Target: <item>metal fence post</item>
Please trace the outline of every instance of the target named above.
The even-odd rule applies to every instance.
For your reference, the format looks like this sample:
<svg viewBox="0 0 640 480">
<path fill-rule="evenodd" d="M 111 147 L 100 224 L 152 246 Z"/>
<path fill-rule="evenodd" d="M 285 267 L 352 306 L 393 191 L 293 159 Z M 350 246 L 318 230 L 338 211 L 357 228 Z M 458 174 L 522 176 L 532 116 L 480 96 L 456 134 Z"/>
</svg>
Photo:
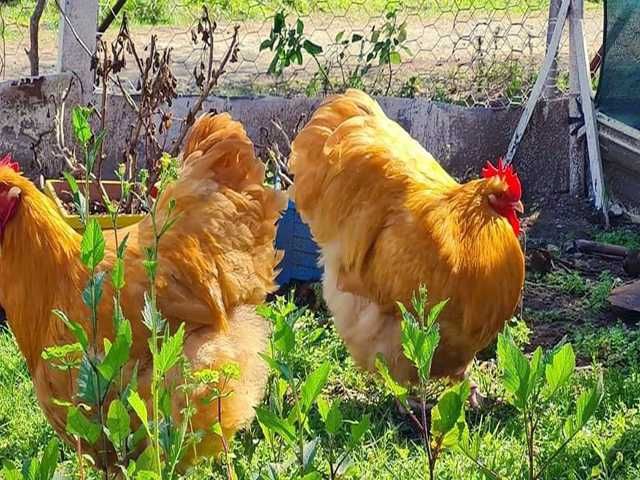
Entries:
<svg viewBox="0 0 640 480">
<path fill-rule="evenodd" d="M 58 0 L 61 10 L 57 71 L 61 73 L 69 71 L 74 73 L 80 80 L 83 96 L 93 92 L 93 73 L 90 68 L 91 64 L 91 55 L 95 52 L 98 14 L 98 0 Z"/>
<path fill-rule="evenodd" d="M 571 195 L 581 197 L 585 195 L 585 158 L 585 145 L 584 136 L 580 136 L 578 132 L 572 131 L 575 127 L 571 124 L 569 139 L 569 191 Z M 580 87 L 578 65 L 578 53 L 574 42 L 570 40 L 569 65 L 569 114 L 570 118 L 578 118 L 582 116 L 581 109 L 578 103 L 580 96 Z M 583 18 L 583 1 L 573 1 L 571 8 L 570 15 L 574 16 L 579 19 Z M 574 27 L 569 21 L 570 34 L 570 38 L 573 38 L 572 31 Z"/>
</svg>

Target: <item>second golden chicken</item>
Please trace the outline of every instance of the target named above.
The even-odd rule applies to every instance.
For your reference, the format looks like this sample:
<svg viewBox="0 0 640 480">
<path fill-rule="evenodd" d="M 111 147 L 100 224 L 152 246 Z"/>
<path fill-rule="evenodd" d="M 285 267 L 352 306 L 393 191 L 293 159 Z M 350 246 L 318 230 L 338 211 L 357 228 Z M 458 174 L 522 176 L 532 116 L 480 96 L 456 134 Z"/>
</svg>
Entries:
<svg viewBox="0 0 640 480">
<path fill-rule="evenodd" d="M 486 165 L 481 179 L 459 184 L 412 138 L 397 124 L 387 118 L 377 103 L 360 91 L 350 90 L 345 94 L 329 98 L 317 111 L 293 143 L 290 163 L 295 182 L 293 196 L 299 211 L 321 249 L 325 272 L 323 282 L 324 296 L 333 315 L 336 327 L 357 363 L 368 370 L 373 370 L 376 354 L 381 353 L 386 357 L 391 372 L 398 381 L 410 382 L 416 380 L 416 371 L 402 353 L 400 316 L 395 302 L 407 304 L 420 285 L 427 286 L 431 303 L 450 299 L 439 318 L 441 340 L 432 365 L 431 377 L 448 377 L 455 381 L 463 378 L 476 353 L 488 345 L 514 313 L 524 281 L 524 257 L 518 240 L 519 224 L 517 213 L 522 211 L 520 182 L 511 167 Z"/>
<path fill-rule="evenodd" d="M 254 408 L 261 400 L 267 379 L 267 369 L 260 355 L 266 346 L 270 327 L 254 310 L 274 288 L 274 270 L 279 258 L 274 249 L 275 223 L 286 201 L 284 195 L 264 186 L 264 166 L 255 157 L 253 146 L 241 125 L 226 114 L 203 116 L 191 129 L 184 152 L 180 176 L 158 199 L 157 211 L 160 226 L 169 214 L 171 201 L 175 201 L 176 224 L 164 235 L 159 246 L 159 264 L 156 278 L 158 306 L 174 332 L 181 323 L 185 325 L 184 354 L 194 371 L 219 368 L 226 363 L 235 362 L 240 366 L 240 377 L 227 385 L 234 394 L 220 399 L 220 405 L 202 402 L 210 394 L 206 388 L 197 388 L 187 398 L 176 389 L 171 397 L 171 409 L 176 419 L 190 402 L 195 411 L 189 426 L 204 433 L 202 439 L 183 461 L 185 465 L 199 456 L 214 455 L 221 449 L 221 439 L 211 428 L 220 419 L 223 435 L 228 438 L 238 429 L 250 423 L 254 415 Z M 43 360 L 41 354 L 46 347 L 72 343 L 74 339 L 69 331 L 51 312 L 59 308 L 89 331 L 88 310 L 80 299 L 89 274 L 80 260 L 81 238 L 61 217 L 50 200 L 17 171 L 17 165 L 6 161 L 0 164 L 0 299 L 34 382 L 37 397 L 48 419 L 59 434 L 73 444 L 73 440 L 66 430 L 67 411 L 56 400 L 76 403 L 75 382 Z M 149 332 L 140 319 L 144 293 L 150 287 L 143 266 L 145 248 L 153 244 L 152 218 L 148 217 L 120 234 L 129 236 L 126 263 L 126 284 L 122 292 L 121 302 L 124 315 L 131 320 L 133 341 L 130 357 L 138 367 L 138 387 L 141 396 L 149 403 L 153 369 L 148 343 Z M 97 339 L 113 338 L 113 303 L 105 299 L 100 304 L 97 319 Z M 105 235 L 106 253 L 100 269 L 111 270 L 115 260 L 116 241 L 113 234 Z M 83 445 L 83 452 L 92 454 L 97 462 L 109 464 L 93 445 Z M 113 297 L 113 286 L 105 282 L 104 299 Z"/>
</svg>

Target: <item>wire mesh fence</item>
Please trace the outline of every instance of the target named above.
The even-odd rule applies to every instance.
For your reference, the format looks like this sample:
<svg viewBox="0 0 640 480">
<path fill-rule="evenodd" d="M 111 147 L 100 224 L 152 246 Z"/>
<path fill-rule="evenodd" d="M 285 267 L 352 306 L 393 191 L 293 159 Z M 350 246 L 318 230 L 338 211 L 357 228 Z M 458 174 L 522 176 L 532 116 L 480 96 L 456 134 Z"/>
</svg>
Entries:
<svg viewBox="0 0 640 480">
<path fill-rule="evenodd" d="M 221 79 L 216 93 L 226 95 L 272 94 L 281 95 L 305 94 L 317 95 L 355 86 L 375 94 L 427 98 L 469 106 L 503 107 L 522 104 L 527 98 L 545 53 L 550 0 L 319 0 L 207 0 L 129 0 L 124 8 L 131 22 L 131 35 L 140 46 L 148 43 L 151 35 L 156 35 L 159 46 L 172 48 L 173 68 L 180 93 L 191 93 L 197 89 L 195 71 L 206 60 L 192 38 L 204 3 L 217 23 L 214 39 L 216 61 L 223 55 L 232 37 L 234 25 L 239 25 L 239 53 Z M 28 74 L 28 19 L 33 2 L 17 0 L 3 8 L 5 61 L 4 76 L 10 78 Z M 57 17 L 50 4 L 44 17 L 41 38 L 41 73 L 48 73 L 55 68 Z M 585 29 L 589 51 L 595 53 L 601 45 L 603 18 L 602 2 L 588 0 L 585 5 Z M 559 61 L 558 88 L 568 89 L 568 43 L 565 39 Z M 104 34 L 108 40 L 116 37 L 117 21 Z M 135 71 L 122 72 L 135 89 Z M 106 14 L 110 2 L 102 0 L 101 17 Z"/>
</svg>

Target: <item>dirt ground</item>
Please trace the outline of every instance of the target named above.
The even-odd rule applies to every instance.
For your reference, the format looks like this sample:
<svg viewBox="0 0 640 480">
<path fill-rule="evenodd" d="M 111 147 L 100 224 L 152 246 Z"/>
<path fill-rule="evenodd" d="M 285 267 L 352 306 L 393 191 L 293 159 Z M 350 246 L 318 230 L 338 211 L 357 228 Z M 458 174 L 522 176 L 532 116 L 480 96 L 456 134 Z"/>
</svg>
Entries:
<svg viewBox="0 0 640 480">
<path fill-rule="evenodd" d="M 409 77 L 448 78 L 454 71 L 463 82 L 480 74 L 479 70 L 506 60 L 534 66 L 538 65 L 545 53 L 547 20 L 546 8 L 524 13 L 465 11 L 425 17 L 410 13 L 399 15 L 400 20 L 406 20 L 407 37 L 405 45 L 411 51 L 402 53 L 402 66 L 397 68 L 394 81 L 398 89 Z M 318 68 L 308 56 L 302 66 L 291 66 L 278 81 L 266 73 L 274 53 L 259 50 L 260 43 L 270 35 L 271 18 L 240 22 L 240 52 L 238 62 L 230 65 L 221 85 L 223 92 L 240 93 L 289 91 L 292 85 L 303 88 Z M 193 69 L 200 61 L 200 52 L 195 50 L 191 42 L 191 25 L 179 26 L 132 26 L 132 33 L 142 46 L 146 44 L 151 34 L 158 35 L 159 44 L 173 48 L 174 72 L 178 79 L 179 89 L 182 93 L 194 91 Z M 373 25 L 380 27 L 384 21 L 380 16 L 366 17 L 351 14 L 343 15 L 316 14 L 305 18 L 305 35 L 324 48 L 326 54 L 336 50 L 332 45 L 338 32 L 359 33 L 368 36 Z M 9 79 L 27 75 L 29 69 L 25 49 L 28 44 L 28 25 L 14 25 L 8 32 L 4 49 L 6 58 L 4 78 Z M 40 52 L 42 73 L 55 73 L 57 53 L 57 31 L 43 29 L 41 33 Z M 593 53 L 601 44 L 602 10 L 588 9 L 585 16 L 585 30 L 588 47 Z M 222 57 L 232 29 L 232 23 L 221 24 L 218 29 L 218 55 Z M 568 49 L 565 35 L 560 62 L 566 64 Z M 123 76 L 135 83 L 135 72 L 130 70 Z M 352 57 L 346 64 L 354 64 L 357 52 L 353 48 Z M 111 39 L 117 32 L 112 28 L 106 35 Z"/>
</svg>

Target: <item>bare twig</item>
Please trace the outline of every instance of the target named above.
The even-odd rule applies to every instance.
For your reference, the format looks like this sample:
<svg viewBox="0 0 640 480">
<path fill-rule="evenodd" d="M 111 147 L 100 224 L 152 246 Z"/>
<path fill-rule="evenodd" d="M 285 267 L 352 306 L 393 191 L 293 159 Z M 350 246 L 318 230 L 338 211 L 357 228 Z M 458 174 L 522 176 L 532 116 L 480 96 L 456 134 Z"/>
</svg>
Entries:
<svg viewBox="0 0 640 480">
<path fill-rule="evenodd" d="M 26 50 L 30 65 L 30 72 L 31 76 L 39 76 L 39 35 L 40 21 L 46 5 L 47 0 L 37 0 L 34 10 L 30 18 L 30 48 Z"/>
<path fill-rule="evenodd" d="M 195 44 L 200 36 L 204 45 L 203 52 L 208 57 L 206 76 L 196 68 L 194 74 L 196 78 L 196 82 L 200 88 L 200 95 L 188 112 L 177 137 L 170 152 L 172 156 L 177 156 L 188 131 L 195 121 L 197 113 L 202 109 L 203 104 L 215 86 L 217 86 L 219 78 L 225 73 L 225 68 L 229 62 L 235 62 L 237 59 L 239 26 L 235 25 L 230 45 L 222 59 L 217 67 L 214 66 L 213 47 L 214 49 L 213 37 L 218 25 L 210 20 L 208 9 L 203 5 L 203 12 L 200 20 L 198 24 L 198 30 L 192 32 L 192 37 Z"/>
<path fill-rule="evenodd" d="M 55 3 L 59 11 L 63 17 L 66 23 L 69 27 L 74 37 L 81 47 L 91 58 L 94 54 L 83 41 L 80 37 L 75 28 L 73 24 L 60 5 L 59 0 L 54 0 Z"/>
</svg>

